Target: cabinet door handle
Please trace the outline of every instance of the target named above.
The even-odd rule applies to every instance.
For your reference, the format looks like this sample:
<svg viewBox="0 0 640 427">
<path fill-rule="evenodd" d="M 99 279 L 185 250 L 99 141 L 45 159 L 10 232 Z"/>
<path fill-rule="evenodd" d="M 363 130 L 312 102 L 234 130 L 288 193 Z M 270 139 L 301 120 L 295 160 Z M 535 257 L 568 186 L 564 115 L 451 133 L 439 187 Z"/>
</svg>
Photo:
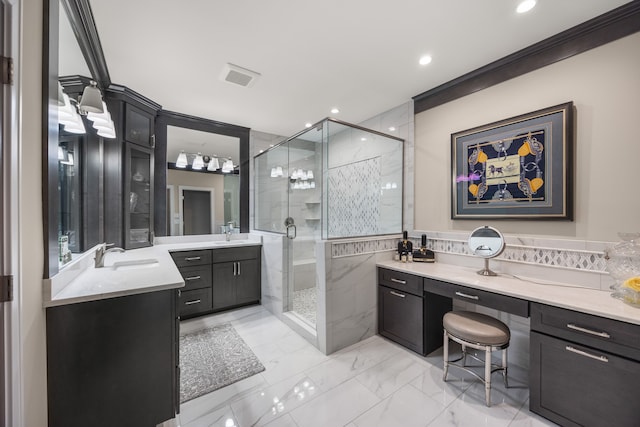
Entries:
<svg viewBox="0 0 640 427">
<path fill-rule="evenodd" d="M 390 291 L 390 295 L 391 294 L 398 297 L 405 298 L 406 296 L 406 295 L 398 293 L 394 291 Z"/>
<path fill-rule="evenodd" d="M 233 276 L 234 276 L 238 275 L 236 273 L 236 262 L 233 262 Z"/>
<path fill-rule="evenodd" d="M 186 281 L 196 280 L 201 279 L 201 276 L 198 275 L 198 276 L 187 277 L 183 279 Z"/>
<path fill-rule="evenodd" d="M 185 305 L 190 305 L 197 304 L 201 302 L 201 299 L 196 299 L 198 300 L 194 300 L 185 302 Z"/>
<path fill-rule="evenodd" d="M 577 354 L 583 356 L 606 363 L 608 363 L 609 359 L 605 356 L 599 355 L 594 355 L 584 351 L 575 348 L 571 346 L 566 346 L 565 348 L 566 350 Z"/>
<path fill-rule="evenodd" d="M 571 323 L 569 323 L 568 325 L 567 323 L 567 328 L 575 330 L 581 332 L 593 335 L 604 338 L 611 338 L 610 334 L 606 332 L 602 331 L 596 331 L 584 328 Z"/>
<path fill-rule="evenodd" d="M 184 260 L 187 261 L 192 261 L 201 260 L 201 257 L 199 256 L 195 256 L 197 257 L 185 257 Z"/>
<path fill-rule="evenodd" d="M 240 262 L 237 262 L 237 274 L 238 276 L 241 275 L 240 264 Z"/>
<path fill-rule="evenodd" d="M 156 141 L 156 137 L 155 134 L 152 134 L 150 140 L 150 144 L 152 148 L 155 148 Z"/>
<path fill-rule="evenodd" d="M 389 279 L 393 282 L 401 284 L 406 284 L 406 282 L 407 281 L 394 278 Z"/>
<path fill-rule="evenodd" d="M 465 298 L 475 300 L 479 300 L 479 297 L 475 295 L 472 295 L 466 294 L 462 292 L 457 291 L 456 290 L 455 295 Z"/>
</svg>

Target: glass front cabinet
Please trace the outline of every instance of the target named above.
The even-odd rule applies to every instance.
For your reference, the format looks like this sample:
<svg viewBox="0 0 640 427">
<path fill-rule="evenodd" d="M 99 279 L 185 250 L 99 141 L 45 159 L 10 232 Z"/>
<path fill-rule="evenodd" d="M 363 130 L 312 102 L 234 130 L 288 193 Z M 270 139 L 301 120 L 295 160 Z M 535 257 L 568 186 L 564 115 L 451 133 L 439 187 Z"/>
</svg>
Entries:
<svg viewBox="0 0 640 427">
<path fill-rule="evenodd" d="M 132 249 L 152 245 L 153 239 L 153 210 L 154 154 L 152 148 L 145 148 L 132 144 L 126 144 L 125 187 L 125 216 L 124 241 L 125 249 Z"/>
</svg>

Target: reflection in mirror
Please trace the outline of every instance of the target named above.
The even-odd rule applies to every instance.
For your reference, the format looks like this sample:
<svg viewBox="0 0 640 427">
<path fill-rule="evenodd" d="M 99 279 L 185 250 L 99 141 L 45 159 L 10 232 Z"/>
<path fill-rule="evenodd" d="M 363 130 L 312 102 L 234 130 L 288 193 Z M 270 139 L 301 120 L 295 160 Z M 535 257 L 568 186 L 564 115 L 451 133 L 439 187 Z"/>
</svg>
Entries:
<svg viewBox="0 0 640 427">
<path fill-rule="evenodd" d="M 483 226 L 477 228 L 471 232 L 468 242 L 469 248 L 474 255 L 484 258 L 484 268 L 476 273 L 486 276 L 494 276 L 497 274 L 488 268 L 489 258 L 496 257 L 502 253 L 505 247 L 504 236 L 496 229 L 489 226 Z"/>
<path fill-rule="evenodd" d="M 213 234 L 229 232 L 239 232 L 240 220 L 240 178 L 238 166 L 240 138 L 175 126 L 167 126 L 167 235 Z"/>
</svg>

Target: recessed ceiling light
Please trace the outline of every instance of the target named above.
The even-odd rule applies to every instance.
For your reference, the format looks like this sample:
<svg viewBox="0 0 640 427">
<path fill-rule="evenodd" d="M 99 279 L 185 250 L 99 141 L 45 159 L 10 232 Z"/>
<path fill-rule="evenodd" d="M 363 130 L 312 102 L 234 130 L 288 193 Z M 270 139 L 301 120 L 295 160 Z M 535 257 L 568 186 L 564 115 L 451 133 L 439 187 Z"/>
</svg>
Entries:
<svg viewBox="0 0 640 427">
<path fill-rule="evenodd" d="M 306 123 L 305 126 L 307 128 L 309 128 L 313 125 L 310 123 Z"/>
<path fill-rule="evenodd" d="M 263 153 L 265 151 L 263 150 L 259 150 L 259 153 Z"/>
<path fill-rule="evenodd" d="M 396 128 L 392 126 L 388 128 L 388 130 L 393 132 L 394 130 L 395 132 Z"/>
<path fill-rule="evenodd" d="M 516 8 L 517 13 L 525 13 L 529 11 L 534 8 L 536 4 L 536 0 L 525 0 L 518 4 L 517 9 Z"/>
<path fill-rule="evenodd" d="M 432 62 L 432 57 L 429 55 L 423 55 L 419 60 L 419 64 L 422 65 L 426 65 Z"/>
<path fill-rule="evenodd" d="M 365 141 L 368 139 L 364 137 L 363 138 L 362 136 L 361 141 Z"/>
<path fill-rule="evenodd" d="M 270 144 L 270 147 L 274 147 L 274 144 Z"/>
<path fill-rule="evenodd" d="M 341 111 L 337 108 L 332 108 L 331 111 L 332 114 L 337 114 Z"/>
</svg>

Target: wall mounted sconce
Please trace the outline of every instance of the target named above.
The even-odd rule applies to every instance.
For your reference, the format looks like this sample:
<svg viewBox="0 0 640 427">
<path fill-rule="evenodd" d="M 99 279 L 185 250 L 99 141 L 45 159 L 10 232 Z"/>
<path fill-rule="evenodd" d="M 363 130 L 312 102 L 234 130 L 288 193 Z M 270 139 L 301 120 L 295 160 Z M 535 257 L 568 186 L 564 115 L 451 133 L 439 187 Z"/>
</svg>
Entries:
<svg viewBox="0 0 640 427">
<path fill-rule="evenodd" d="M 312 170 L 305 171 L 301 169 L 294 169 L 290 177 L 290 183 L 291 189 L 297 190 L 298 189 L 304 190 L 309 189 L 315 189 L 316 187 L 314 179 L 314 174 Z"/>
<path fill-rule="evenodd" d="M 59 123 L 63 125 L 64 130 L 71 133 L 80 134 L 85 134 L 86 130 L 81 115 L 86 116 L 92 123 L 93 128 L 97 131 L 97 135 L 108 139 L 112 139 L 116 137 L 115 126 L 110 114 L 105 103 L 102 99 L 101 95 L 96 83 L 92 81 L 90 85 L 85 88 L 79 102 L 71 99 L 64 91 L 60 83 L 58 82 L 59 95 L 58 102 Z"/>
</svg>

